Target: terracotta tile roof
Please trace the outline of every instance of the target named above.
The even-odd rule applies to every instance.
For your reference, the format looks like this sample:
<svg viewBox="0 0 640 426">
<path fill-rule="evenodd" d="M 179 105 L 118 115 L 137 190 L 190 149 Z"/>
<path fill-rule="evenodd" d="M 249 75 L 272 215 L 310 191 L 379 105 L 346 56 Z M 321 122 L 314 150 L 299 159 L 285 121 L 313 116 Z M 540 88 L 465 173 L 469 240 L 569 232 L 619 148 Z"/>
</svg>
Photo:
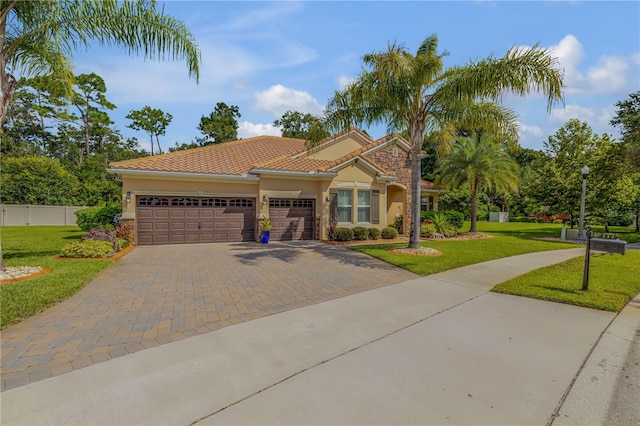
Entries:
<svg viewBox="0 0 640 426">
<path fill-rule="evenodd" d="M 252 138 L 245 139 L 153 156 L 110 163 L 110 168 L 119 169 L 189 173 L 223 174 L 236 175 L 247 174 L 256 164 L 282 157 L 288 158 L 305 150 L 305 140 L 272 136 L 260 136 Z"/>
<path fill-rule="evenodd" d="M 310 159 L 305 157 L 299 158 L 293 158 L 289 155 L 284 155 L 269 161 L 268 161 L 254 165 L 256 169 L 280 170 L 287 171 L 294 171 L 305 172 L 322 171 L 326 170 L 331 161 L 325 160 Z"/>
<path fill-rule="evenodd" d="M 432 182 L 424 180 L 421 180 L 421 189 L 429 189 L 440 190 L 444 188 L 440 187 L 437 186 Z"/>
</svg>

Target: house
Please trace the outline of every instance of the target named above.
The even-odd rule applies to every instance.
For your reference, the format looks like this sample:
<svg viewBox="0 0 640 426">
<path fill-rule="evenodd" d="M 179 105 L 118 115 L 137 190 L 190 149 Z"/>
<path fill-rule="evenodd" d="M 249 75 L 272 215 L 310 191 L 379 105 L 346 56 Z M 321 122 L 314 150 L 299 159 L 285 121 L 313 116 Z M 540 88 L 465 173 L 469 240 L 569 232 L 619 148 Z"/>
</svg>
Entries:
<svg viewBox="0 0 640 426">
<path fill-rule="evenodd" d="M 270 136 L 261 136 L 159 155 L 111 163 L 109 171 L 120 176 L 123 184 L 123 212 L 121 220 L 134 227 L 137 245 L 246 241 L 256 241 L 260 219 L 269 218 L 272 225 L 271 240 L 325 239 L 331 222 L 337 222 L 337 226 L 353 227 L 358 226 L 382 228 L 394 222 L 397 215 L 410 216 L 411 189 L 410 180 L 410 147 L 408 142 L 396 133 L 375 141 L 359 129 L 353 128 L 321 141 L 315 148 L 309 150 L 304 140 Z M 437 210 L 438 191 L 432 183 L 422 181 L 422 208 Z M 403 227 L 408 230 L 407 220 Z"/>
</svg>

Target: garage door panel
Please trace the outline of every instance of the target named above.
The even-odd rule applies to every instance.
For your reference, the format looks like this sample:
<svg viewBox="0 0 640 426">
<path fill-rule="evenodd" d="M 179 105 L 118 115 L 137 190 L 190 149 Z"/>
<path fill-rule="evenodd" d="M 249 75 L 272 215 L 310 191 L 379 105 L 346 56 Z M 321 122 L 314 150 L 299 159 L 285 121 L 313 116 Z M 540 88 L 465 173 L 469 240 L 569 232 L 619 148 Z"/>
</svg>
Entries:
<svg viewBox="0 0 640 426">
<path fill-rule="evenodd" d="M 314 200 L 294 200 L 276 199 L 270 201 L 269 215 L 272 226 L 270 237 L 275 240 L 302 240 L 313 239 L 314 233 Z"/>
<path fill-rule="evenodd" d="M 170 230 L 171 222 L 154 222 L 153 225 L 153 232 L 158 232 L 156 231 L 162 232 Z"/>
<path fill-rule="evenodd" d="M 251 241 L 255 240 L 255 203 L 253 199 L 189 198 L 191 205 L 171 204 L 174 197 L 161 198 L 148 196 L 141 199 L 147 204 L 138 204 L 136 228 L 138 233 L 138 244 L 142 245 L 161 244 L 180 244 L 204 242 L 218 242 Z"/>
</svg>

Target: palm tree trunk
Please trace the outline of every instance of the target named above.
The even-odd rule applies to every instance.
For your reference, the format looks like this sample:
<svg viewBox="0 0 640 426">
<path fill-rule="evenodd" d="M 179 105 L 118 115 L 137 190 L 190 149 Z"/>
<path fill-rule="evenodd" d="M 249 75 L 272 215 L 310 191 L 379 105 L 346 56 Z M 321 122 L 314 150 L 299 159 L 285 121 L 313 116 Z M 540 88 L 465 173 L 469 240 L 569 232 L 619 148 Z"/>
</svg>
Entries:
<svg viewBox="0 0 640 426">
<path fill-rule="evenodd" d="M 408 132 L 411 145 L 411 214 L 409 248 L 420 248 L 420 219 L 421 161 L 422 145 L 424 141 L 424 125 L 414 123 L 414 125 L 409 124 Z"/>
<path fill-rule="evenodd" d="M 471 218 L 470 233 L 477 233 L 477 192 L 478 184 L 477 179 L 474 178 L 471 185 L 471 194 L 470 198 L 471 210 Z"/>
</svg>

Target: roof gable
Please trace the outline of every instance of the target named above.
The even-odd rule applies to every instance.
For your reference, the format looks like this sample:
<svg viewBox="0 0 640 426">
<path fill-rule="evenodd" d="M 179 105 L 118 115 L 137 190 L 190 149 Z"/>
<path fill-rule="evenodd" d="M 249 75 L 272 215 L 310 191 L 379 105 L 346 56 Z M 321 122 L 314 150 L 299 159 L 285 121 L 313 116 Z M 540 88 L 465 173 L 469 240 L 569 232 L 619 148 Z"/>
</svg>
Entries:
<svg viewBox="0 0 640 426">
<path fill-rule="evenodd" d="M 316 160 L 333 161 L 351 152 L 358 150 L 362 147 L 367 145 L 373 141 L 370 137 L 360 130 L 354 127 L 329 137 L 319 142 L 316 146 L 296 155 L 295 158 L 307 158 Z"/>
</svg>

